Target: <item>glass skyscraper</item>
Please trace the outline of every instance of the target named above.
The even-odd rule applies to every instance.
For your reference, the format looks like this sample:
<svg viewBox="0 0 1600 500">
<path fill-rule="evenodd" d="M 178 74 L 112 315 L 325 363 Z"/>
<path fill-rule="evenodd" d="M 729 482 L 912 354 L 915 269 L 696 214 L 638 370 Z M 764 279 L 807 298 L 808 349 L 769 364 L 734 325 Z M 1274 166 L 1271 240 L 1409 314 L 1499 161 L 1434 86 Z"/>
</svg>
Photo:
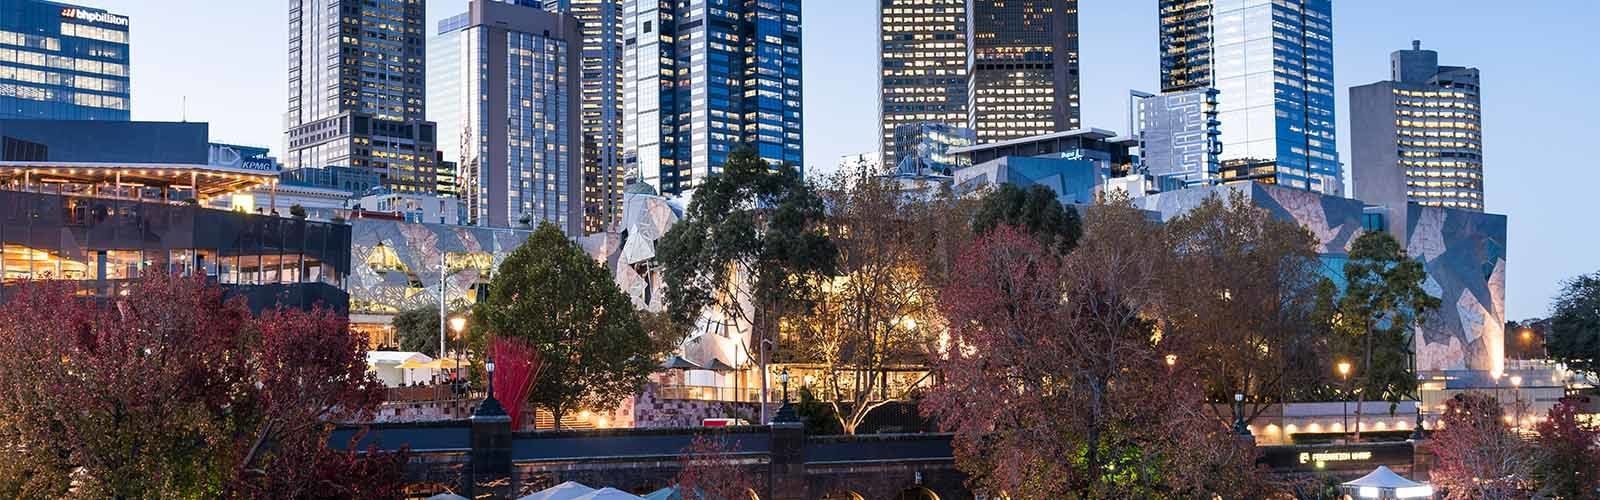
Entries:
<svg viewBox="0 0 1600 500">
<path fill-rule="evenodd" d="M 429 79 L 441 88 L 430 92 L 434 101 L 445 103 L 438 115 L 445 133 L 455 137 L 468 224 L 494 227 L 535 226 L 542 222 L 552 223 L 572 237 L 583 234 L 580 25 L 572 17 L 545 11 L 535 6 L 485 0 L 473 0 L 468 6 L 470 12 L 441 21 L 439 36 L 429 49 L 437 68 L 454 69 L 454 73 L 433 72 Z M 445 95 L 454 88 L 456 95 Z"/>
<path fill-rule="evenodd" d="M 625 170 L 622 163 L 622 65 L 623 51 L 622 28 L 622 0 L 544 0 L 544 8 L 569 15 L 579 20 L 582 32 L 582 76 L 583 177 L 584 231 L 590 233 L 604 231 L 620 219 Z"/>
<path fill-rule="evenodd" d="M 801 66 L 801 0 L 708 0 L 690 3 L 667 0 L 624 0 L 624 159 L 634 163 L 642 180 L 665 194 L 693 188 L 709 176 L 719 172 L 729 153 L 744 144 L 754 148 L 762 159 L 774 164 L 786 163 L 803 167 Z"/>
<path fill-rule="evenodd" d="M 898 165 L 899 146 L 895 130 L 902 125 L 925 123 L 965 127 L 967 123 L 968 87 L 967 59 L 968 35 L 967 0 L 880 0 L 879 21 L 879 63 L 881 147 L 884 165 Z"/>
<path fill-rule="evenodd" d="M 371 169 L 379 173 L 385 186 L 398 193 L 433 193 L 437 188 L 435 124 L 425 121 L 424 2 L 416 0 L 290 0 L 289 5 L 289 91 L 284 164 L 287 169 L 333 165 Z"/>
<path fill-rule="evenodd" d="M 1331 0 L 1160 0 L 1162 92 L 1216 88 L 1222 147 L 1220 174 L 1223 181 L 1256 180 L 1336 195 L 1342 195 L 1342 168 L 1336 151 Z"/>
<path fill-rule="evenodd" d="M 130 117 L 129 62 L 129 18 L 100 9 L 36 0 L 0 0 L 0 118 L 127 121 Z"/>
<path fill-rule="evenodd" d="M 971 48 L 969 123 L 980 143 L 996 142 L 1080 128 L 1077 0 L 971 0 L 970 44 Z"/>
<path fill-rule="evenodd" d="M 1392 80 L 1351 88 L 1352 182 L 1355 195 L 1363 201 L 1402 210 L 1406 203 L 1480 211 L 1484 209 L 1482 141 L 1479 75 L 1477 68 L 1438 65 L 1438 52 L 1422 49 L 1419 40 L 1408 50 L 1395 51 L 1391 56 Z"/>
</svg>

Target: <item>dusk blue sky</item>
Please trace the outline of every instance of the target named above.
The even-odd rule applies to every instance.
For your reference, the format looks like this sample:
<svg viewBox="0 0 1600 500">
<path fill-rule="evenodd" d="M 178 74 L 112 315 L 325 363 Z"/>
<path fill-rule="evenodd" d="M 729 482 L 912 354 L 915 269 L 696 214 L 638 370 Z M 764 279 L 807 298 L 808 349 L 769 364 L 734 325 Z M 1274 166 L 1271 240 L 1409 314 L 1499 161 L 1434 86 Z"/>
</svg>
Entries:
<svg viewBox="0 0 1600 500">
<path fill-rule="evenodd" d="M 1388 78 L 1388 52 L 1407 47 L 1413 38 L 1439 53 L 1441 64 L 1474 66 L 1482 70 L 1487 211 L 1509 215 L 1508 319 L 1543 316 L 1562 279 L 1600 269 L 1600 226 L 1594 204 L 1600 197 L 1600 173 L 1595 158 L 1596 82 L 1600 82 L 1600 38 L 1592 28 L 1600 16 L 1600 2 L 1585 0 L 1339 0 L 1335 2 L 1335 66 L 1341 158 L 1349 163 L 1347 88 Z M 131 17 L 132 113 L 135 120 L 179 120 L 185 95 L 188 120 L 210 122 L 214 141 L 281 147 L 286 94 L 287 5 L 279 0 L 80 0 Z M 841 155 L 876 150 L 876 0 L 805 0 L 804 11 L 805 155 L 813 173 L 830 170 Z M 1080 7 L 1083 124 L 1125 132 L 1128 89 L 1158 90 L 1156 0 L 1081 0 Z M 463 0 L 428 0 L 429 24 L 466 8 Z"/>
</svg>

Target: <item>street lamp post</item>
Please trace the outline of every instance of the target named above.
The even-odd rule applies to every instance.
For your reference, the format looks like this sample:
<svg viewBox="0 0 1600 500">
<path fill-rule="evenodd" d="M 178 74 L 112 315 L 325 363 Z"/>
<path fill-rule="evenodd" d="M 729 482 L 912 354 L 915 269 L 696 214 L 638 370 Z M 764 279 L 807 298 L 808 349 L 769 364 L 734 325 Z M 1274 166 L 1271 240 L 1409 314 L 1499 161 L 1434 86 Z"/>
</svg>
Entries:
<svg viewBox="0 0 1600 500">
<path fill-rule="evenodd" d="M 1169 376 L 1171 375 L 1175 367 L 1177 360 L 1178 356 L 1175 354 L 1167 354 L 1165 357 L 1165 363 L 1169 372 Z"/>
<path fill-rule="evenodd" d="M 449 323 L 450 329 L 454 332 L 459 344 L 465 327 L 467 319 L 463 316 L 458 315 L 450 318 Z M 454 379 L 460 381 L 461 351 L 458 344 L 458 348 L 455 352 L 456 365 L 454 369 Z"/>
<path fill-rule="evenodd" d="M 1233 424 L 1234 433 L 1240 436 L 1252 436 L 1244 420 L 1244 403 L 1243 405 L 1244 395 L 1241 393 L 1234 393 L 1235 411 L 1235 420 Z"/>
<path fill-rule="evenodd" d="M 1341 431 L 1347 434 L 1349 429 L 1348 414 L 1349 389 L 1348 380 L 1348 376 L 1352 365 L 1346 361 L 1342 361 L 1337 364 L 1337 369 L 1341 377 L 1344 387 L 1344 396 L 1341 401 L 1342 407 L 1342 424 Z"/>
<path fill-rule="evenodd" d="M 1522 425 L 1522 403 L 1520 397 L 1520 385 L 1523 379 L 1519 376 L 1512 376 L 1510 380 L 1514 387 L 1514 404 L 1516 415 L 1515 427 L 1520 430 Z"/>
</svg>

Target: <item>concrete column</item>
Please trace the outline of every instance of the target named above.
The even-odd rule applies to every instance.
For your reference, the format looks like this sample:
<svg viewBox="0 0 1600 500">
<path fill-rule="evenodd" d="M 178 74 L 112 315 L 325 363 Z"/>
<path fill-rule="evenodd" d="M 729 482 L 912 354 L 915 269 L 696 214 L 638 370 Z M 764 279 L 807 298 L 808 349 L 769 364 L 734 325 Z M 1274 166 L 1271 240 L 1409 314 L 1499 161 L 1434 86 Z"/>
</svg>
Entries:
<svg viewBox="0 0 1600 500">
<path fill-rule="evenodd" d="M 806 479 L 804 446 L 806 439 L 804 425 L 795 415 L 792 406 L 785 404 L 778 412 L 769 428 L 771 433 L 771 458 L 769 463 L 768 492 L 763 498 L 778 500 L 804 500 L 809 498 Z"/>
<path fill-rule="evenodd" d="M 509 498 L 515 490 L 511 475 L 512 469 L 512 433 L 510 416 L 506 415 L 496 400 L 488 398 L 470 419 L 470 474 L 467 480 L 468 496 L 475 498 Z"/>
</svg>

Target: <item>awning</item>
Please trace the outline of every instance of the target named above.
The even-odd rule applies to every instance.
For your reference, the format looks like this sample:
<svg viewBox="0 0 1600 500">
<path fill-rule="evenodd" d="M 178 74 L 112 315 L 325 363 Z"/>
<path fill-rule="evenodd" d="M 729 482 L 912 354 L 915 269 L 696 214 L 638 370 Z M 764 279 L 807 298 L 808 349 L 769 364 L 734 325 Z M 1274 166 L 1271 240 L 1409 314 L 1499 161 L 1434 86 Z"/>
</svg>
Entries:
<svg viewBox="0 0 1600 500">
<path fill-rule="evenodd" d="M 1385 466 L 1380 466 L 1372 472 L 1360 478 L 1340 484 L 1342 489 L 1358 498 L 1432 498 L 1433 490 L 1428 484 L 1413 481 L 1398 475 Z"/>
<path fill-rule="evenodd" d="M 679 355 L 674 355 L 661 365 L 661 368 L 666 369 L 705 369 L 705 368 L 686 359 Z"/>
<path fill-rule="evenodd" d="M 708 369 L 714 371 L 735 371 L 739 370 L 723 362 L 719 359 L 713 358 L 712 362 L 703 369 Z"/>
<path fill-rule="evenodd" d="M 595 492 L 596 490 L 579 483 L 571 481 L 567 481 L 550 488 L 522 497 L 518 500 L 573 500 L 579 497 Z"/>
<path fill-rule="evenodd" d="M 119 181 L 126 186 L 172 187 L 194 190 L 202 200 L 272 184 L 277 180 L 277 171 L 261 171 L 215 165 L 174 163 L 166 164 L 108 162 L 34 162 L 0 161 L 0 178 L 24 179 L 35 189 L 45 189 L 40 186 L 56 183 L 111 185 Z"/>
</svg>

